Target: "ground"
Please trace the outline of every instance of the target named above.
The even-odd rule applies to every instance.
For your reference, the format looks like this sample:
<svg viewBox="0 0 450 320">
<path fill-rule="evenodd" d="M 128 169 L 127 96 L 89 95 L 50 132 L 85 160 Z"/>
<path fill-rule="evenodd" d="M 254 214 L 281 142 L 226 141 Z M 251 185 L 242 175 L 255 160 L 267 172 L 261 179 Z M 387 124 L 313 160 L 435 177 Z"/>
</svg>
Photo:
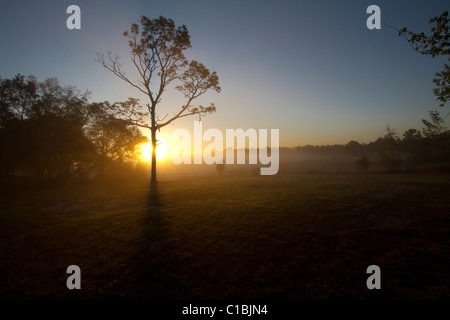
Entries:
<svg viewBox="0 0 450 320">
<path fill-rule="evenodd" d="M 266 299 L 278 300 L 343 299 L 450 299 L 450 199 L 448 195 L 450 176 L 431 174 L 369 174 L 291 173 L 272 176 L 209 175 L 162 177 L 156 190 L 151 189 L 147 179 L 117 182 L 5 190 L 0 197 L 1 256 L 0 269 L 0 296 L 4 299 Z M 377 264 L 381 270 L 381 290 L 368 290 L 366 268 Z M 68 265 L 78 265 L 81 269 L 81 290 L 67 290 Z"/>
</svg>

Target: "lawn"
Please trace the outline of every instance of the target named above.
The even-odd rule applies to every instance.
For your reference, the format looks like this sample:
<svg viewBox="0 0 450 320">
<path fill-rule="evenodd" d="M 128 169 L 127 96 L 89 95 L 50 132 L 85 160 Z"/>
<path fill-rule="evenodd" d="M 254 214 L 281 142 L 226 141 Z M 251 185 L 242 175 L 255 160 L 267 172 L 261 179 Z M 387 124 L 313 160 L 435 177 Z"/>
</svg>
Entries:
<svg viewBox="0 0 450 320">
<path fill-rule="evenodd" d="M 0 196 L 1 257 L 0 266 L 0 296 L 4 299 L 279 299 L 287 300 L 324 299 L 450 299 L 450 197 L 450 179 L 449 175 L 377 174 L 360 175 L 356 174 L 292 173 L 273 176 L 222 176 L 218 175 L 162 178 L 156 190 L 151 190 L 146 180 L 68 186 L 6 191 Z M 81 290 L 68 290 L 66 286 L 66 267 L 77 264 L 81 269 Z M 366 286 L 368 265 L 378 265 L 381 270 L 381 290 L 369 290 Z"/>
</svg>

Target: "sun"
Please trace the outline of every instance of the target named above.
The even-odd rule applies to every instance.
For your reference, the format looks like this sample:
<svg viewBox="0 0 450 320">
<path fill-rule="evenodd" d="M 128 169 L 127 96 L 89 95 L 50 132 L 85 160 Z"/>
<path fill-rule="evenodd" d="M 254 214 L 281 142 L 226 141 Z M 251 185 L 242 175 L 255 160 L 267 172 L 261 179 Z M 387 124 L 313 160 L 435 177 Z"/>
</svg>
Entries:
<svg viewBox="0 0 450 320">
<path fill-rule="evenodd" d="M 147 142 L 149 143 L 142 144 L 141 147 L 141 157 L 144 161 L 149 162 L 151 162 L 152 152 L 152 146 L 151 142 Z M 163 141 L 159 140 L 156 149 L 156 159 L 157 161 L 162 160 L 167 156 L 167 149 L 166 145 Z"/>
</svg>

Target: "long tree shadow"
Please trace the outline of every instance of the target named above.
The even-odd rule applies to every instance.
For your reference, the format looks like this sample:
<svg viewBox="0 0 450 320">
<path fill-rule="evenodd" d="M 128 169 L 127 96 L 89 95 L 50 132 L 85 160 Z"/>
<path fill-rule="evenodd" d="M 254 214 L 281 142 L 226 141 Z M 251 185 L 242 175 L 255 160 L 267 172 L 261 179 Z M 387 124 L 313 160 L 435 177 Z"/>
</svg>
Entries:
<svg viewBox="0 0 450 320">
<path fill-rule="evenodd" d="M 133 290 L 135 298 L 142 299 L 172 299 L 178 297 L 182 292 L 181 285 L 177 280 L 178 271 L 174 247 L 170 240 L 172 236 L 170 232 L 168 218 L 164 209 L 163 200 L 161 196 L 157 185 L 151 185 L 149 191 L 146 208 L 142 224 L 142 236 L 136 260 L 137 264 L 137 275 Z"/>
</svg>

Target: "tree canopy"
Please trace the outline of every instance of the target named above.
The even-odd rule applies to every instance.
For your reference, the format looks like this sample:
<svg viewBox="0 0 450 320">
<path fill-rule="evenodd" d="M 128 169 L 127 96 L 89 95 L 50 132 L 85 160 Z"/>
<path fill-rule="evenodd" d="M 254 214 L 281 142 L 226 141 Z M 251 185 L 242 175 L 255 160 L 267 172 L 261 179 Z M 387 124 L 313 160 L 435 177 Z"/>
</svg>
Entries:
<svg viewBox="0 0 450 320">
<path fill-rule="evenodd" d="M 118 163 L 131 163 L 135 157 L 136 146 L 148 140 L 140 131 L 124 123 L 113 121 L 111 104 L 107 102 L 99 103 L 88 103 L 89 92 L 83 92 L 72 86 L 61 86 L 57 78 L 49 78 L 40 83 L 34 76 L 25 77 L 19 74 L 11 79 L 0 79 L 0 146 L 2 151 L 0 155 L 0 176 L 24 176 L 35 177 L 40 180 L 59 179 L 66 179 L 88 175 L 96 176 L 107 172 L 110 167 Z"/>
</svg>

